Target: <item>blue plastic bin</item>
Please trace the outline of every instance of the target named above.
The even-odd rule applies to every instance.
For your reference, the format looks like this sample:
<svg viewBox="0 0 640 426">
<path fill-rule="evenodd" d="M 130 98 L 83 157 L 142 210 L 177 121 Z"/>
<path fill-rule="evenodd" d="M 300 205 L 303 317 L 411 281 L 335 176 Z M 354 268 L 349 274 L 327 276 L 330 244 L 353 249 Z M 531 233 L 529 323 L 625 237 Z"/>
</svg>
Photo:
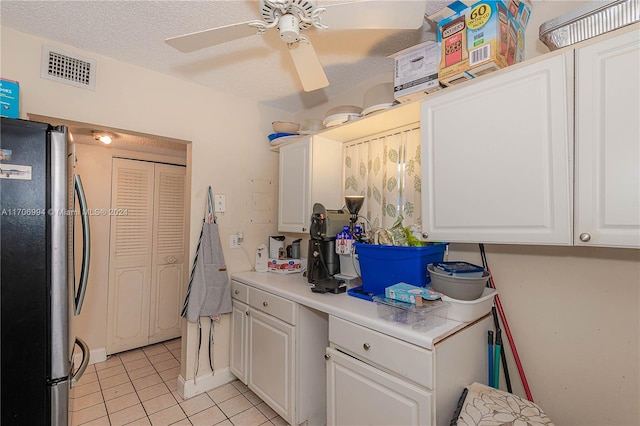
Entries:
<svg viewBox="0 0 640 426">
<path fill-rule="evenodd" d="M 414 247 L 375 245 L 369 244 L 355 243 L 355 248 L 359 261 L 362 283 L 362 290 L 366 293 L 376 295 L 385 293 L 385 288 L 400 282 L 422 287 L 430 284 L 430 278 L 427 272 L 427 265 L 434 262 L 442 262 L 447 243 L 440 243 L 426 246 Z"/>
</svg>

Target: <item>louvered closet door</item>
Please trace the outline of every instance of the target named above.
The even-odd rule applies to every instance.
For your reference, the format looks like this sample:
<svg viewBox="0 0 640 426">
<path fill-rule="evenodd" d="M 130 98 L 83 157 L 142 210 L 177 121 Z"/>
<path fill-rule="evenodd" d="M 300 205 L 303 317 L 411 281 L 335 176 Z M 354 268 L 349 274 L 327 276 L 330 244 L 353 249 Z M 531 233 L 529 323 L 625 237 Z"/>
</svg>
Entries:
<svg viewBox="0 0 640 426">
<path fill-rule="evenodd" d="M 180 312 L 184 298 L 182 292 L 185 263 L 184 246 L 185 222 L 185 167 L 162 164 L 155 164 L 153 247 L 151 293 L 149 343 L 155 343 L 180 336 Z"/>
<path fill-rule="evenodd" d="M 107 350 L 109 354 L 119 352 L 148 344 L 152 253 L 154 163 L 114 158 L 112 170 L 112 193 L 111 208 L 127 214 L 111 215 L 109 282 L 107 334 Z"/>
</svg>

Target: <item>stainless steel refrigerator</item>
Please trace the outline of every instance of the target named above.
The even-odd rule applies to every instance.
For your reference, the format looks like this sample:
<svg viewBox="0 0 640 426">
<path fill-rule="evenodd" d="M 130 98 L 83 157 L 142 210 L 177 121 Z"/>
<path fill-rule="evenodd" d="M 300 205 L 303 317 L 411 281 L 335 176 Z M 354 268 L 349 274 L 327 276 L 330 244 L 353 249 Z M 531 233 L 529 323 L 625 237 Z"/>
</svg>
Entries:
<svg viewBox="0 0 640 426">
<path fill-rule="evenodd" d="M 48 124 L 2 117 L 1 123 L 0 154 L 0 281 L 0 328 L 1 422 L 2 426 L 17 425 L 68 425 L 69 389 L 81 376 L 89 362 L 89 347 L 73 334 L 73 316 L 79 315 L 86 290 L 89 265 L 89 232 L 88 211 L 80 177 L 72 173 L 72 167 L 68 167 L 68 132 L 65 126 L 54 127 Z M 82 245 L 74 249 L 74 227 L 77 222 L 82 225 Z M 74 350 L 77 346 L 83 355 L 78 367 L 73 367 Z M 78 269 L 75 265 L 76 249 L 78 253 Z"/>
</svg>

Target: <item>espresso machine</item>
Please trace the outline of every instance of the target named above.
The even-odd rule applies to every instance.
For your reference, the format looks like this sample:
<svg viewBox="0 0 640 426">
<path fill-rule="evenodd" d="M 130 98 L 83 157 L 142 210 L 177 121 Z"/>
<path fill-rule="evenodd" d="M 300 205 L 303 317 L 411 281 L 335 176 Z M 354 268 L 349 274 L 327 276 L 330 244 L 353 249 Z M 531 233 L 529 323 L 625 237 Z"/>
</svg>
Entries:
<svg viewBox="0 0 640 426">
<path fill-rule="evenodd" d="M 344 227 L 349 225 L 349 213 L 343 210 L 327 210 L 321 203 L 314 203 L 311 219 L 307 269 L 307 279 L 311 286 L 312 291 L 322 293 L 328 292 L 339 293 L 346 291 L 346 282 L 333 277 L 340 271 L 340 262 L 335 250 L 336 236 Z"/>
</svg>

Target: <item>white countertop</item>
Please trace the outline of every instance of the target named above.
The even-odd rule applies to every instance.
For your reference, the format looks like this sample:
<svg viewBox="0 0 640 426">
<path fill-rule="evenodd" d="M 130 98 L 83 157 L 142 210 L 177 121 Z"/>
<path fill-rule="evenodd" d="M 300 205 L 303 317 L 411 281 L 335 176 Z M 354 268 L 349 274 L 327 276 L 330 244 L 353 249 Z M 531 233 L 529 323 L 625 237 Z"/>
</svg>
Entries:
<svg viewBox="0 0 640 426">
<path fill-rule="evenodd" d="M 447 319 L 443 324 L 426 331 L 415 330 L 409 325 L 384 320 L 378 317 L 376 303 L 351 296 L 345 293 L 338 294 L 328 293 L 312 293 L 306 278 L 301 273 L 287 274 L 280 274 L 269 272 L 243 272 L 230 275 L 232 279 L 312 308 L 377 331 L 427 349 L 433 349 L 434 344 L 469 324 Z"/>
</svg>

